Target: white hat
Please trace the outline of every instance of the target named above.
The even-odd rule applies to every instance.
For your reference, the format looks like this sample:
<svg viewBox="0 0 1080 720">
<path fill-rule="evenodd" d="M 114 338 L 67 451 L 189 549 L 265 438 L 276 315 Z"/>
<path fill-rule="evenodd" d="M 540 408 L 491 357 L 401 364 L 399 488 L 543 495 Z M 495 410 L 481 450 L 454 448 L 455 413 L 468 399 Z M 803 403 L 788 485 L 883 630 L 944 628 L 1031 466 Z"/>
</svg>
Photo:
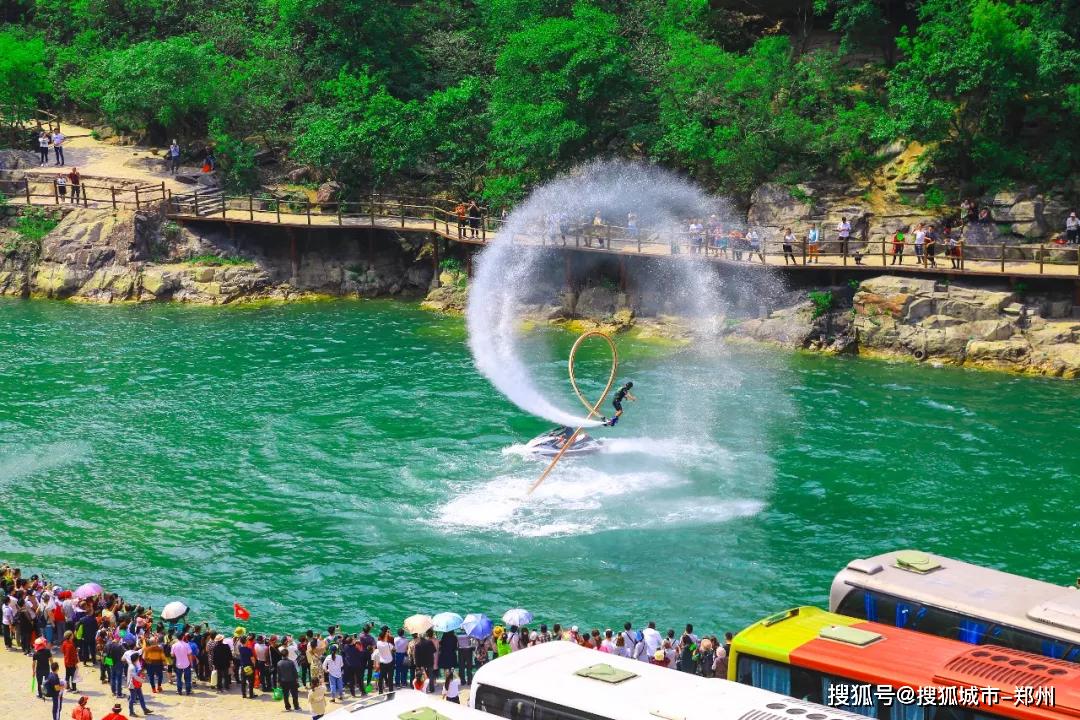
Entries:
<svg viewBox="0 0 1080 720">
<path fill-rule="evenodd" d="M 571 632 L 578 632 L 579 628 L 575 625 L 571 627 Z"/>
</svg>

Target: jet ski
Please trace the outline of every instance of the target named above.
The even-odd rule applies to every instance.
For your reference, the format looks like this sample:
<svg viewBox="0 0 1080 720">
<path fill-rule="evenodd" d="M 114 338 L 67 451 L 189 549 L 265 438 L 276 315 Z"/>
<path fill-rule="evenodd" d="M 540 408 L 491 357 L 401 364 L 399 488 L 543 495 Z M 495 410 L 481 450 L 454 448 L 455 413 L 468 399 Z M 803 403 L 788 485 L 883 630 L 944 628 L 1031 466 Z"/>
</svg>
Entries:
<svg viewBox="0 0 1080 720">
<path fill-rule="evenodd" d="M 573 435 L 575 429 L 563 426 L 553 429 L 535 438 L 527 443 L 525 447 L 526 452 L 540 457 L 553 457 L 559 453 L 565 444 Z M 566 449 L 562 456 L 587 455 L 601 450 L 601 442 L 582 431 L 577 435 L 572 446 Z"/>
</svg>

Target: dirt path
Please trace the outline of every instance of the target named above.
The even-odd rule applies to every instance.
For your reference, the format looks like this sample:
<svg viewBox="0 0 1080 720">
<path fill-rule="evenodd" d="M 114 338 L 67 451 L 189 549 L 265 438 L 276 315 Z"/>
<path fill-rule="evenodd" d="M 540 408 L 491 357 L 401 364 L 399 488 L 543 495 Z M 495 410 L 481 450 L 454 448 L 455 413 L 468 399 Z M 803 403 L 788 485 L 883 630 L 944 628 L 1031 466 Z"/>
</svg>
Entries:
<svg viewBox="0 0 1080 720">
<path fill-rule="evenodd" d="M 50 153 L 50 163 L 47 167 L 28 170 L 27 174 L 36 179 L 67 172 L 76 166 L 84 179 L 110 179 L 160 185 L 164 180 L 167 189 L 178 193 L 192 188 L 178 181 L 167 171 L 165 161 L 166 149 L 141 146 L 123 146 L 92 138 L 90 129 L 64 123 L 62 129 L 67 138 L 64 144 L 65 167 L 55 166 L 55 156 Z M 180 172 L 198 172 L 199 168 L 185 165 Z"/>
</svg>

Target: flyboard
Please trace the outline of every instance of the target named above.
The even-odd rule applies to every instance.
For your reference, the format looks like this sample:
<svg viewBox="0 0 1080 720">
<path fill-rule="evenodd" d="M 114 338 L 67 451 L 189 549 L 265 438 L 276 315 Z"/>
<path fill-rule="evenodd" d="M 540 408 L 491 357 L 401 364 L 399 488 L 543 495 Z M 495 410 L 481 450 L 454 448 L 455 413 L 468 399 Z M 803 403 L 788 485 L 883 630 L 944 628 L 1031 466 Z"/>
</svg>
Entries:
<svg viewBox="0 0 1080 720">
<path fill-rule="evenodd" d="M 610 392 L 616 380 L 618 367 L 618 356 L 615 344 L 609 336 L 599 331 L 590 331 L 581 335 L 574 343 L 569 354 L 568 370 L 571 386 L 578 398 L 588 411 L 587 420 L 598 414 L 599 409 Z M 576 380 L 575 367 L 576 354 L 585 340 L 592 337 L 598 337 L 606 342 L 611 352 L 611 368 L 605 388 L 595 403 L 590 403 L 583 394 Z M 532 441 L 530 445 L 539 441 L 547 447 L 554 447 L 553 442 L 561 443 L 551 462 L 541 475 L 529 489 L 528 494 L 532 493 L 547 477 L 565 454 L 583 454 L 596 448 L 588 448 L 589 443 L 599 443 L 595 439 L 588 437 L 579 441 L 579 437 L 583 434 L 583 427 L 579 427 L 567 436 L 567 428 L 559 428 Z M 551 437 L 558 432 L 558 438 Z"/>
</svg>

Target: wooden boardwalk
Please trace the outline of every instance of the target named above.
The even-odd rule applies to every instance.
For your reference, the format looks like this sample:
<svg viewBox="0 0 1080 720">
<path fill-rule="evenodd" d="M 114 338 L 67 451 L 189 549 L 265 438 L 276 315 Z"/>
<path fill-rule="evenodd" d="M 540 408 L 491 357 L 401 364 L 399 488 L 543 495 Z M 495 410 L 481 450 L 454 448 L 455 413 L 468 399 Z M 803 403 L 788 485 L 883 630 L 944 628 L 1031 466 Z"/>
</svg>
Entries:
<svg viewBox="0 0 1080 720">
<path fill-rule="evenodd" d="M 974 247 L 959 268 L 953 268 L 950 258 L 939 251 L 935 266 L 918 263 L 909 245 L 901 264 L 894 264 L 891 243 L 852 243 L 858 252 L 839 242 L 823 243 L 829 249 L 812 258 L 805 246 L 795 245 L 795 260 L 785 259 L 779 241 L 764 242 L 761 253 L 745 249 L 719 249 L 695 244 L 688 233 L 661 235 L 645 232 L 637 233 L 611 225 L 575 225 L 551 237 L 542 230 L 515 233 L 511 241 L 522 245 L 628 257 L 661 258 L 682 262 L 707 262 L 735 268 L 758 268 L 790 273 L 839 271 L 870 274 L 895 273 L 925 275 L 1017 278 L 1028 277 L 1080 280 L 1080 252 L 1068 262 L 1049 262 L 1049 251 L 1060 246 L 1046 245 L 1036 255 L 1043 260 L 1013 258 L 1007 245 Z M 486 245 L 501 232 L 502 220 L 482 217 L 475 227 L 460 227 L 452 201 L 428 198 L 377 197 L 366 201 L 321 204 L 251 196 L 234 196 L 212 191 L 194 191 L 177 195 L 163 184 L 116 187 L 84 184 L 78 204 L 85 207 L 142 209 L 164 205 L 166 216 L 177 222 L 201 222 L 233 225 L 274 226 L 294 230 L 345 231 L 366 228 L 428 235 L 461 244 Z M 44 206 L 63 204 L 54 187 L 51 193 L 34 193 L 28 183 L 23 197 L 9 200 Z"/>
</svg>

